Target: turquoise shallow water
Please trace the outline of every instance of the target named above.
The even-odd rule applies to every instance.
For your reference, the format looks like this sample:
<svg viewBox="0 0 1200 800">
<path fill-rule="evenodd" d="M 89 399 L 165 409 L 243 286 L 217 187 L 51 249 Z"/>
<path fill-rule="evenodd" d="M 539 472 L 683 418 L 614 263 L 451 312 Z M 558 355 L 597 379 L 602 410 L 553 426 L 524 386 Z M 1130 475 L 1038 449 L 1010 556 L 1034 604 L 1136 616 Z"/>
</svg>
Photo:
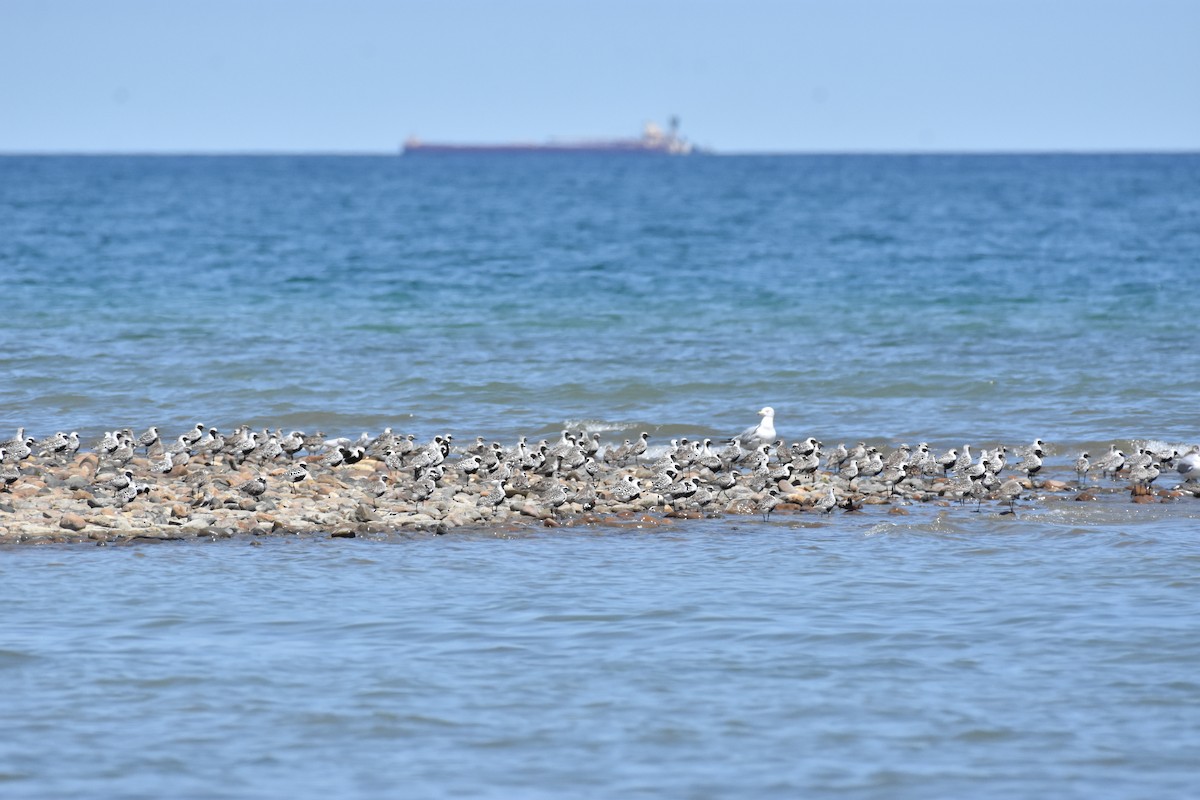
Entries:
<svg viewBox="0 0 1200 800">
<path fill-rule="evenodd" d="M 1075 451 L 1143 439 L 1195 442 L 1200 369 L 1193 332 L 1200 233 L 1200 157 L 1131 156 L 758 157 L 677 160 L 313 158 L 0 158 L 0 431 L 78 429 L 87 442 L 109 427 L 271 425 L 349 435 L 382 429 L 504 440 L 584 425 L 613 441 L 647 429 L 655 439 L 736 433 L 768 402 L 784 437 L 958 446 L 1051 442 L 1048 477 L 1069 477 Z M 908 513 L 690 521 L 652 532 L 610 528 L 368 541 L 296 540 L 0 550 L 0 797 L 555 796 L 1129 797 L 1189 795 L 1197 780 L 1197 509 L 1186 500 L 1140 507 L 1108 494 L 1094 504 L 1025 499 L 1015 515 L 908 506 Z"/>
</svg>

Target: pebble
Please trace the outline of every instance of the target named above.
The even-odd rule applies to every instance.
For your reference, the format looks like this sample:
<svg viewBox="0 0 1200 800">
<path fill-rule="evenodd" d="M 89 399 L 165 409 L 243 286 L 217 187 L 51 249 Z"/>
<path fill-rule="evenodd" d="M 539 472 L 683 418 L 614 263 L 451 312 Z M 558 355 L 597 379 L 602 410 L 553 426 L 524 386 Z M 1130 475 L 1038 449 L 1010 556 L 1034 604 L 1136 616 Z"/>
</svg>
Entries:
<svg viewBox="0 0 1200 800">
<path fill-rule="evenodd" d="M 62 516 L 59 522 L 60 527 L 68 530 L 77 531 L 83 531 L 87 526 L 87 521 L 80 515 L 73 513 L 67 513 Z"/>
</svg>

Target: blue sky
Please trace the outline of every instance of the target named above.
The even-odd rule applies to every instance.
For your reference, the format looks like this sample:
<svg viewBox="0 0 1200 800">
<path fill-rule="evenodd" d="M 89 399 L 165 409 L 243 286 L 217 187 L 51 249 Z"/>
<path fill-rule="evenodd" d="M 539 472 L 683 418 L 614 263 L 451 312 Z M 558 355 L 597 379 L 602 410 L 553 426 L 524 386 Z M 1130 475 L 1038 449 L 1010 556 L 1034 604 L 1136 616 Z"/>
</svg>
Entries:
<svg viewBox="0 0 1200 800">
<path fill-rule="evenodd" d="M 0 0 L 0 152 L 394 152 L 405 137 L 465 141 L 539 140 L 554 136 L 635 135 L 643 122 L 678 113 L 690 138 L 724 151 L 1200 150 L 1200 0 L 806 0 L 725 2 L 485 0 L 311 2 L 307 0 L 106 0 L 102 1 Z"/>
</svg>

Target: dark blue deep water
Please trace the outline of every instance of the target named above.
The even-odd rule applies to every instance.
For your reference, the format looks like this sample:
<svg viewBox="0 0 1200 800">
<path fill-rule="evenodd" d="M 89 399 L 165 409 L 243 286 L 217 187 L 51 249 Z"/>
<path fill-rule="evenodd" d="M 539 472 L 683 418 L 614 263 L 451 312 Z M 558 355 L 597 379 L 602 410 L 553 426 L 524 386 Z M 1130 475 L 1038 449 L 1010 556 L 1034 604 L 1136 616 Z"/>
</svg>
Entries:
<svg viewBox="0 0 1200 800">
<path fill-rule="evenodd" d="M 654 440 L 735 434 L 772 404 L 781 436 L 896 446 L 1050 442 L 1049 476 L 1066 477 L 1078 450 L 1199 441 L 1200 155 L 622 158 L 0 157 L 0 437 L 77 429 L 89 443 L 109 428 L 263 425 L 352 436 L 382 429 L 511 441 L 583 426 L 613 441 L 648 429 Z M 1196 793 L 1200 744 L 1200 509 L 1186 501 L 1136 506 L 1117 496 L 1101 503 L 1028 499 L 1017 516 L 935 507 L 847 515 L 683 521 L 656 529 L 602 528 L 346 541 L 310 538 L 115 547 L 0 549 L 0 797 L 1080 797 L 1186 797 Z"/>
</svg>

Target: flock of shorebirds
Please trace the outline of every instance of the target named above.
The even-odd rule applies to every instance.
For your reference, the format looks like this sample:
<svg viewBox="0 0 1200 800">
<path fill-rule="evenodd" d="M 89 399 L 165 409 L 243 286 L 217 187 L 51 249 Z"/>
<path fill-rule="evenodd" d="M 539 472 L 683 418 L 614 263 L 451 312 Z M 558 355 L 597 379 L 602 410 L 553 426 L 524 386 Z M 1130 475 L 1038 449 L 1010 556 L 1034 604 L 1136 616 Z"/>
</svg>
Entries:
<svg viewBox="0 0 1200 800">
<path fill-rule="evenodd" d="M 827 449 L 813 436 L 790 444 L 777 437 L 772 407 L 760 410 L 761 421 L 725 442 L 678 440 L 651 448 L 649 432 L 619 444 L 603 444 L 598 433 L 563 431 L 558 441 L 530 444 L 525 436 L 509 447 L 479 438 L 465 447 L 455 447 L 452 434 L 439 435 L 426 442 L 387 429 L 377 436 L 349 439 L 241 427 L 227 435 L 202 423 L 167 441 L 155 425 L 136 435 L 131 429 L 108 431 L 92 448 L 97 455 L 96 487 L 121 508 L 155 485 L 156 476 L 200 474 L 209 482 L 250 470 L 254 478 L 222 484 L 229 491 L 260 499 L 277 484 L 296 487 L 320 471 L 334 471 L 367 459 L 381 462 L 374 496 L 393 495 L 420 504 L 445 486 L 473 487 L 480 508 L 495 507 L 516 494 L 535 500 L 555 515 L 570 502 L 584 511 L 649 498 L 671 508 L 703 509 L 740 495 L 765 517 L 791 493 L 807 486 L 808 510 L 827 513 L 838 507 L 851 510 L 865 495 L 928 492 L 963 503 L 993 499 L 1012 507 L 1025 491 L 1037 486 L 1047 448 L 1042 439 L 1012 450 L 1005 446 L 973 451 L 969 444 L 937 454 L 925 443 L 901 446 L 887 453 L 861 442 Z M 1147 489 L 1163 474 L 1173 470 L 1185 483 L 1200 481 L 1200 448 L 1126 454 L 1114 444 L 1099 459 L 1083 452 L 1073 464 L 1080 487 L 1092 476 L 1125 480 Z M 59 432 L 40 441 L 21 430 L 0 445 L 0 492 L 46 466 L 64 466 L 75 460 L 82 446 L 77 432 Z"/>
</svg>

